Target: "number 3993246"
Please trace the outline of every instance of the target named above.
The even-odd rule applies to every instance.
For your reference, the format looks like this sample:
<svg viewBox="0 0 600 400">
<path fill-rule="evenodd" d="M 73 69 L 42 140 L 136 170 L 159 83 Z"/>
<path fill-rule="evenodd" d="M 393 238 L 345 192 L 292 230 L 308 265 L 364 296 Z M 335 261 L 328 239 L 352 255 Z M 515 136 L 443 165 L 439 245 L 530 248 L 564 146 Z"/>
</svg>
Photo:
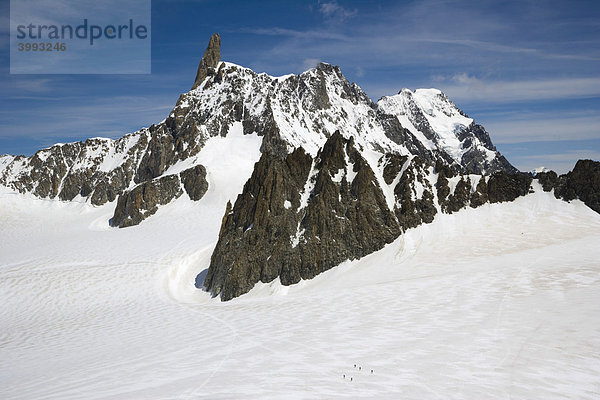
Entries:
<svg viewBox="0 0 600 400">
<path fill-rule="evenodd" d="M 58 43 L 60 42 L 52 43 L 49 42 L 45 43 L 40 43 L 18 42 L 18 51 L 27 51 L 25 52 L 34 51 L 40 52 L 61 51 L 66 51 L 67 47 L 66 48 L 66 43 Z"/>
</svg>

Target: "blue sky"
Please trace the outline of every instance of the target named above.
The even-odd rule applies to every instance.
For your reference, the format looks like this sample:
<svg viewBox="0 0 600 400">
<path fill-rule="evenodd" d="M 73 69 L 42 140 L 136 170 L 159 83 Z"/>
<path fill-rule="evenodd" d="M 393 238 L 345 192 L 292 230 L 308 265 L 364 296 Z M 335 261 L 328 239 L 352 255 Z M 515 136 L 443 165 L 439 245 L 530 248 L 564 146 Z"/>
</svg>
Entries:
<svg viewBox="0 0 600 400">
<path fill-rule="evenodd" d="M 9 75 L 9 1 L 0 0 L 0 153 L 32 155 L 36 150 L 53 144 L 99 136 L 115 138 L 160 121 L 167 115 L 180 94 L 191 89 L 197 66 L 211 34 L 218 31 L 222 37 L 222 59 L 275 75 L 301 72 L 323 61 L 339 65 L 347 78 L 359 84 L 374 101 L 383 95 L 396 93 L 403 88 L 436 87 L 444 91 L 459 107 L 487 129 L 498 148 L 514 165 L 524 171 L 542 165 L 560 172 L 570 170 L 578 158 L 600 159 L 600 2 L 592 1 L 345 1 L 242 1 L 152 0 L 152 74 L 145 75 Z"/>
</svg>

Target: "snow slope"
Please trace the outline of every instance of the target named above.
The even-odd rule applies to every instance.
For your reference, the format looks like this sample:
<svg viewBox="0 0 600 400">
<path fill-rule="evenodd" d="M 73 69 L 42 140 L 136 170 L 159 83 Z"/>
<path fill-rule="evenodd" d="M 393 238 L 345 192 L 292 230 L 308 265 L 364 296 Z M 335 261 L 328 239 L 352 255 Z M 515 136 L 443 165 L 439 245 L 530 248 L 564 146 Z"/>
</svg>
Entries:
<svg viewBox="0 0 600 400">
<path fill-rule="evenodd" d="M 464 399 L 599 398 L 600 389 L 600 216 L 579 202 L 565 203 L 536 187 L 536 193 L 509 203 L 488 205 L 448 215 L 438 214 L 434 222 L 411 230 L 387 247 L 358 261 L 349 262 L 290 288 L 275 283 L 258 285 L 246 296 L 224 303 L 193 287 L 194 276 L 207 267 L 225 205 L 219 200 L 225 184 L 232 195 L 238 192 L 246 178 L 233 175 L 235 161 L 230 170 L 220 173 L 207 166 L 215 192 L 194 203 L 183 195 L 143 224 L 123 230 L 107 229 L 112 206 L 45 200 L 0 189 L 0 391 L 1 399 L 146 399 L 317 398 Z M 222 138 L 215 138 L 207 146 L 233 148 Z"/>
</svg>

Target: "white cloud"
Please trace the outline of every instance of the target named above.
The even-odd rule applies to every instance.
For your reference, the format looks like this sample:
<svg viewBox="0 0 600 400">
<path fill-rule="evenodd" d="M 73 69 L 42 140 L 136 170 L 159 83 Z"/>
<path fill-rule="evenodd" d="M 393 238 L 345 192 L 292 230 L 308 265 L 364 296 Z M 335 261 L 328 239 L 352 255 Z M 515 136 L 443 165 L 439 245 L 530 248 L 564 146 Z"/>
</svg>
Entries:
<svg viewBox="0 0 600 400">
<path fill-rule="evenodd" d="M 356 68 L 356 76 L 360 78 L 364 77 L 365 73 L 365 71 L 362 67 L 358 66 Z"/>
<path fill-rule="evenodd" d="M 351 10 L 347 9 L 341 6 L 335 1 L 330 2 L 324 2 L 319 4 L 319 12 L 327 18 L 333 19 L 337 20 L 342 21 L 357 14 L 357 9 Z"/>
<path fill-rule="evenodd" d="M 321 61 L 322 60 L 315 58 L 308 58 L 303 61 L 303 66 L 302 64 L 303 70 L 307 70 L 316 67 Z"/>
<path fill-rule="evenodd" d="M 299 30 L 271 28 L 253 31 L 253 33 L 282 36 L 280 40 L 269 50 L 256 55 L 260 59 L 252 61 L 281 72 L 290 71 L 299 64 L 298 60 L 318 56 L 331 63 L 352 68 L 358 64 L 367 71 L 379 69 L 396 69 L 403 80 L 397 84 L 410 87 L 416 69 L 431 70 L 423 73 L 448 74 L 468 70 L 476 72 L 478 76 L 519 76 L 523 79 L 541 76 L 563 76 L 567 70 L 570 77 L 595 75 L 594 69 L 599 59 L 597 42 L 575 42 L 575 34 L 563 34 L 563 30 L 571 27 L 570 32 L 580 27 L 580 23 L 565 22 L 560 12 L 535 4 L 530 4 L 526 11 L 516 15 L 508 14 L 509 5 L 500 13 L 488 12 L 497 8 L 493 3 L 485 2 L 476 6 L 454 1 L 425 0 L 369 7 L 350 23 L 332 25 L 329 16 L 339 15 L 343 19 L 357 10 L 348 11 L 335 1 L 322 1 L 317 9 L 327 19 L 323 24 Z M 536 24 L 536 32 L 529 32 L 532 23 Z M 369 78 L 377 75 L 368 73 Z"/>
<path fill-rule="evenodd" d="M 26 118 L 27 110 L 17 112 L 8 110 L 0 111 L 0 137 L 24 137 L 40 139 L 46 139 L 69 136 L 88 137 L 102 136 L 106 137 L 117 138 L 146 126 L 159 122 L 166 117 L 174 105 L 175 99 L 162 96 L 118 96 L 118 97 L 94 99 L 66 99 L 76 104 L 68 105 L 68 116 L 64 115 L 65 101 L 54 101 L 36 114 L 36 118 Z"/>
<path fill-rule="evenodd" d="M 522 81 L 487 81 L 462 73 L 445 80 L 450 83 L 439 82 L 440 89 L 456 102 L 464 102 L 509 103 L 523 101 L 600 97 L 600 77 L 541 79 Z"/>
<path fill-rule="evenodd" d="M 322 29 L 298 30 L 276 27 L 272 27 L 270 28 L 241 28 L 240 31 L 259 35 L 278 36 L 290 37 L 294 39 L 301 39 L 304 41 L 310 41 L 327 39 L 341 41 L 351 41 L 352 39 L 346 35 L 336 32 Z"/>
<path fill-rule="evenodd" d="M 41 78 L 32 78 L 28 79 L 16 79 L 12 81 L 10 85 L 14 88 L 16 92 L 21 93 L 45 93 L 51 91 L 54 81 L 53 79 Z M 11 98 L 15 98 L 14 96 Z"/>
</svg>

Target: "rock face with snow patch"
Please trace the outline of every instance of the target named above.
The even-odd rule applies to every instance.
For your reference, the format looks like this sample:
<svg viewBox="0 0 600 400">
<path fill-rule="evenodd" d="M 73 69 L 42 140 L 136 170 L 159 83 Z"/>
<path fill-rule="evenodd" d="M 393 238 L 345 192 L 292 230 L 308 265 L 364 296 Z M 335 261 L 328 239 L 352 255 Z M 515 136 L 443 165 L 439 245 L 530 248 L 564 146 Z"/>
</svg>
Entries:
<svg viewBox="0 0 600 400">
<path fill-rule="evenodd" d="M 193 89 L 203 82 L 206 77 L 210 75 L 214 75 L 216 68 L 220 60 L 220 50 L 221 40 L 219 34 L 214 33 L 210 38 L 209 43 L 201 61 L 198 68 L 196 77 L 192 89 Z"/>
<path fill-rule="evenodd" d="M 220 36 L 212 35 L 190 91 L 181 95 L 171 113 L 161 122 L 117 140 L 91 139 L 84 142 L 56 145 L 28 157 L 0 156 L 0 183 L 23 193 L 69 201 L 78 197 L 97 205 L 117 201 L 111 226 L 124 227 L 135 225 L 157 212 L 158 208 L 184 195 L 199 202 L 207 191 L 212 172 L 200 164 L 207 141 L 237 132 L 261 136 L 261 158 L 252 171 L 238 171 L 249 179 L 233 205 L 228 204 L 206 279 L 196 282 L 224 301 L 248 292 L 257 282 L 269 282 L 278 277 L 286 285 L 310 278 L 348 259 L 357 259 L 382 248 L 410 228 L 432 221 L 437 213 L 450 213 L 491 202 L 511 201 L 530 192 L 531 176 L 520 174 L 494 147 L 487 132 L 453 104 L 443 93 L 435 89 L 404 90 L 373 103 L 357 84 L 348 82 L 338 67 L 323 63 L 301 74 L 275 77 L 220 60 Z M 591 205 L 597 204 L 596 192 L 586 193 L 579 180 L 594 179 L 594 166 L 584 165 L 574 174 L 551 185 L 566 199 L 576 195 Z M 211 159 L 228 155 L 209 154 Z"/>
<path fill-rule="evenodd" d="M 233 124 L 241 122 L 245 134 L 256 133 L 263 138 L 261 151 L 282 158 L 302 147 L 313 159 L 334 132 L 339 130 L 345 139 L 353 137 L 356 144 L 368 151 L 401 156 L 418 155 L 422 160 L 432 163 L 439 161 L 449 165 L 453 171 L 461 173 L 491 173 L 501 170 L 513 172 L 514 168 L 496 151 L 484 129 L 476 125 L 440 92 L 433 89 L 412 91 L 404 90 L 396 96 L 385 97 L 375 105 L 357 85 L 348 82 L 338 67 L 323 63 L 299 75 L 274 77 L 232 64 L 220 61 L 220 37 L 215 33 L 211 38 L 199 66 L 192 90 L 180 96 L 174 109 L 164 121 L 117 140 L 103 139 L 90 139 L 84 142 L 61 144 L 38 152 L 30 157 L 4 157 L 0 166 L 0 184 L 44 198 L 56 198 L 67 201 L 80 197 L 96 205 L 114 201 L 148 182 L 144 187 L 154 186 L 158 178 L 180 172 L 179 165 L 196 166 L 196 157 L 210 137 L 226 135 Z M 202 180 L 187 179 L 186 192 L 200 192 L 189 187 L 194 182 L 204 185 Z"/>
<path fill-rule="evenodd" d="M 497 150 L 492 143 L 488 133 L 482 126 L 477 124 L 447 98 L 447 96 L 437 89 L 418 89 L 414 92 L 408 89 L 404 89 L 394 96 L 384 96 L 378 103 L 378 108 L 387 114 L 395 116 L 400 124 L 413 134 L 430 152 L 442 154 L 441 158 L 457 171 L 465 173 L 488 174 L 498 171 L 504 171 L 513 173 L 517 171 Z"/>
<path fill-rule="evenodd" d="M 296 283 L 303 279 L 309 279 L 347 259 L 356 259 L 380 249 L 399 235 L 400 228 L 388 206 L 373 170 L 357 150 L 352 139 L 345 139 L 337 131 L 327 141 L 314 159 L 300 148 L 282 159 L 264 153 L 234 207 L 225 214 L 218 243 L 213 254 L 205 285 L 214 294 L 220 294 L 225 301 L 249 291 L 258 281 L 269 282 L 279 277 L 284 285 Z"/>
<path fill-rule="evenodd" d="M 199 165 L 181 172 L 179 175 L 171 174 L 150 180 L 145 181 L 132 189 L 124 192 L 118 199 L 116 208 L 113 216 L 110 221 L 110 225 L 121 228 L 136 225 L 148 217 L 154 214 L 158 210 L 158 206 L 167 204 L 182 194 L 184 190 L 192 200 L 200 200 L 206 192 L 208 188 L 208 184 L 206 180 L 206 172 L 203 166 Z"/>
<path fill-rule="evenodd" d="M 477 175 L 459 176 L 446 164 L 440 161 L 433 165 L 417 156 L 409 157 L 390 153 L 382 154 L 376 159 L 366 160 L 368 151 L 355 143 L 353 138 L 347 139 L 336 131 L 313 158 L 300 148 L 283 158 L 264 153 L 234 205 L 229 204 L 223 220 L 218 242 L 212 256 L 206 279 L 199 275 L 196 284 L 225 301 L 246 293 L 258 282 L 271 282 L 278 277 L 284 286 L 296 283 L 303 279 L 309 279 L 347 260 L 357 259 L 380 249 L 398 237 L 404 230 L 432 221 L 437 212 L 453 213 L 467 206 L 476 207 L 486 202 L 510 201 L 529 192 L 531 177 L 525 174 L 509 174 L 503 171 L 497 172 L 488 178 Z"/>
</svg>

